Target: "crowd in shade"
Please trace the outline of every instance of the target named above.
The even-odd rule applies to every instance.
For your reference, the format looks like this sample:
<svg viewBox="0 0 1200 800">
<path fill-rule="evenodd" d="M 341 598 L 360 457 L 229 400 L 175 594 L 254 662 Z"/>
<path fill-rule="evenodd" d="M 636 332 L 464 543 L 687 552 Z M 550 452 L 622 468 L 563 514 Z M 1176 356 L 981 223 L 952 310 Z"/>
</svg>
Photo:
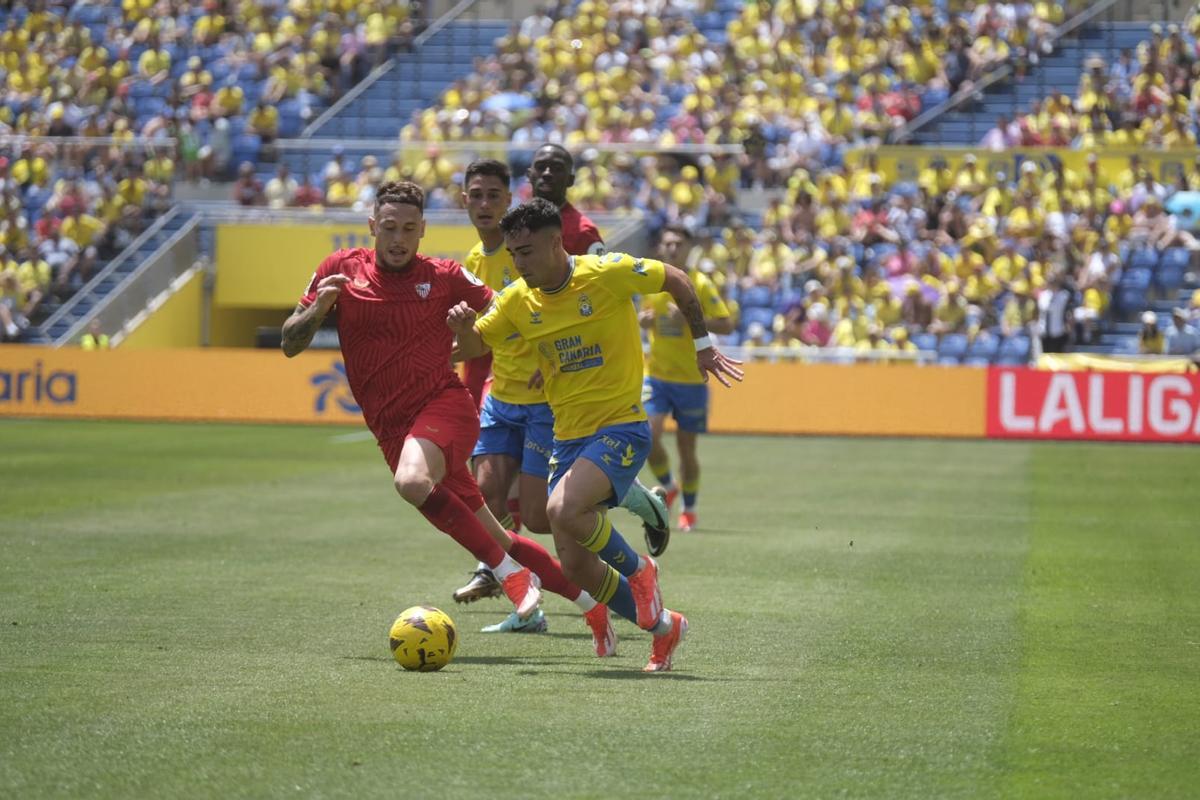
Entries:
<svg viewBox="0 0 1200 800">
<path fill-rule="evenodd" d="M 384 0 L 256 2 L 235 0 L 123 0 L 119 2 L 39 2 L 0 8 L 0 340 L 19 339 L 27 325 L 85 282 L 99 265 L 131 243 L 152 216 L 169 208 L 175 179 L 208 180 L 229 176 L 237 154 L 259 156 L 281 132 L 295 134 L 303 123 L 412 36 L 408 4 Z M 103 137 L 106 145 L 80 144 L 75 137 Z"/>
<path fill-rule="evenodd" d="M 179 140 L 179 160 L 188 178 L 228 177 L 237 150 L 256 156 L 280 134 L 296 135 L 299 127 L 413 35 L 408 3 L 385 0 L 292 0 L 273 2 L 250 0 L 206 0 L 200 4 L 178 0 L 122 0 L 118 2 L 51 2 L 21 4 L 0 13 L 0 133 L 52 137 L 77 136 Z"/>
<path fill-rule="evenodd" d="M 1111 64 L 1098 54 L 1087 59 L 1074 99 L 1061 92 L 1035 101 L 1028 113 L 1001 117 L 980 143 L 988 149 L 1001 150 L 1013 147 L 1129 147 L 1172 148 L 1196 146 L 1196 121 L 1200 106 L 1200 55 L 1197 50 L 1197 35 L 1200 31 L 1200 15 L 1193 14 L 1186 24 L 1152 25 L 1151 36 L 1134 50 L 1124 49 Z"/>
</svg>

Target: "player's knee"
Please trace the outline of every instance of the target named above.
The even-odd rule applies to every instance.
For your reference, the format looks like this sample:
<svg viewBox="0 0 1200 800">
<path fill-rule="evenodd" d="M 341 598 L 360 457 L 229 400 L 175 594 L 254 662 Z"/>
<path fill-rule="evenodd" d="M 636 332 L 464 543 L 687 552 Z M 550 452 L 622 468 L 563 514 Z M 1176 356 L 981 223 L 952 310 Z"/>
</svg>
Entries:
<svg viewBox="0 0 1200 800">
<path fill-rule="evenodd" d="M 551 525 L 545 505 L 538 503 L 521 503 L 521 522 L 531 532 L 538 534 L 547 534 L 551 532 Z"/>
<path fill-rule="evenodd" d="M 562 526 L 560 524 L 565 518 L 564 509 L 566 505 L 561 493 L 556 493 L 548 497 L 545 511 L 547 519 L 552 529 L 557 529 Z"/>
<path fill-rule="evenodd" d="M 395 488 L 404 500 L 417 507 L 423 504 L 433 489 L 434 483 L 427 474 L 417 470 L 407 470 L 402 467 L 397 473 L 394 482 Z"/>
</svg>

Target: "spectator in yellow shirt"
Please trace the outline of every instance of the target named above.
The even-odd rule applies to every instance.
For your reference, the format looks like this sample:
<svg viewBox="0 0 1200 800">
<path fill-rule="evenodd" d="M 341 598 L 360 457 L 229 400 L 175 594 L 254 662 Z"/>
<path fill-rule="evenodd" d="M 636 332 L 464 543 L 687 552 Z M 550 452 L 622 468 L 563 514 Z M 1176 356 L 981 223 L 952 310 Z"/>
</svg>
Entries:
<svg viewBox="0 0 1200 800">
<path fill-rule="evenodd" d="M 260 137 L 263 144 L 269 144 L 278 136 L 279 122 L 279 113 L 276 107 L 260 101 L 251 112 L 247 121 L 247 131 Z"/>
</svg>

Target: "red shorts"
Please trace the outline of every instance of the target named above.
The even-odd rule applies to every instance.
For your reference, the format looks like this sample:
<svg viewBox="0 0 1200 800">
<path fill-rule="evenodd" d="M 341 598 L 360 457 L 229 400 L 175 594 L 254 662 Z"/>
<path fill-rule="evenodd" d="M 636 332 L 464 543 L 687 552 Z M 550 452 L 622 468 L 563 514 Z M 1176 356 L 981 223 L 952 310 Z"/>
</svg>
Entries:
<svg viewBox="0 0 1200 800">
<path fill-rule="evenodd" d="M 463 500 L 471 511 L 477 511 L 484 503 L 477 484 L 467 465 L 479 436 L 479 419 L 470 393 L 460 386 L 447 388 L 420 411 L 405 434 L 377 442 L 393 474 L 395 475 L 403 446 L 408 439 L 425 439 L 437 445 L 445 457 L 447 473 L 440 484 Z"/>
</svg>

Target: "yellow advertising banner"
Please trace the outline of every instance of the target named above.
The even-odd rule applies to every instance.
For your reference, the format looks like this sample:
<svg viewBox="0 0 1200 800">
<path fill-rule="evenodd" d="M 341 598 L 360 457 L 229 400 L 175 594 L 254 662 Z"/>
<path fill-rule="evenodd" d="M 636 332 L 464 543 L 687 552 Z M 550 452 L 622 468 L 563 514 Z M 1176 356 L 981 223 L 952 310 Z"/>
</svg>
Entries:
<svg viewBox="0 0 1200 800">
<path fill-rule="evenodd" d="M 780 362 L 745 364 L 746 380 L 730 390 L 710 381 L 711 412 L 709 430 L 716 432 L 824 435 L 865 435 L 940 437 L 982 437 L 986 429 L 986 369 L 926 367 L 902 364 L 800 364 Z"/>
<path fill-rule="evenodd" d="M 973 154 L 988 176 L 1003 171 L 1009 180 L 1015 180 L 1022 163 L 1031 159 L 1045 171 L 1050 168 L 1052 158 L 1062 161 L 1065 168 L 1078 172 L 1085 170 L 1088 152 L 1095 152 L 1098 156 L 1100 174 L 1111 184 L 1130 166 L 1129 157 L 1135 154 L 1141 158 L 1143 168 L 1149 169 L 1157 181 L 1164 183 L 1173 182 L 1180 173 L 1190 171 L 1199 152 L 1195 148 L 1165 151 L 1134 148 L 1109 148 L 1092 151 L 1061 148 L 1021 148 L 999 151 L 970 147 L 945 147 L 886 146 L 877 148 L 855 148 L 847 153 L 845 163 L 856 166 L 864 163 L 871 152 L 877 155 L 880 171 L 889 182 L 916 182 L 920 172 L 936 158 L 943 158 L 951 169 L 958 169 L 967 154 Z"/>
<path fill-rule="evenodd" d="M 329 254 L 338 249 L 375 246 L 364 216 L 360 225 L 318 223 L 219 224 L 216 233 L 216 257 L 217 277 L 214 296 L 214 305 L 233 308 L 293 308 L 315 270 Z M 477 235 L 473 227 L 467 224 L 464 212 L 464 225 L 428 225 L 421 243 L 421 252 L 427 255 L 462 261 L 477 241 Z"/>
<path fill-rule="evenodd" d="M 239 349 L 150 349 L 91 352 L 12 346 L 0 348 L 0 416 L 246 421 L 250 422 L 363 424 L 349 388 L 339 352 L 309 351 L 289 360 L 278 351 Z M 733 389 L 712 387 L 713 409 L 710 429 L 717 432 L 963 437 L 982 437 L 985 432 L 986 371 L 898 365 L 810 365 L 779 363 L 748 363 L 746 381 Z"/>
<path fill-rule="evenodd" d="M 1111 356 L 1077 353 L 1079 354 L 1044 354 L 1038 358 L 1036 366 L 1038 370 L 1059 371 L 1078 371 L 1082 372 L 1095 371 L 1158 373 L 1188 373 L 1197 371 L 1197 366 L 1191 359 L 1184 357 L 1133 357 Z"/>
<path fill-rule="evenodd" d="M 143 349 L 91 351 L 14 346 L 0 348 L 0 416 L 85 417 L 127 419 L 212 420 L 293 423 L 361 423 L 361 416 L 350 392 L 339 352 L 311 351 L 289 360 L 279 351 L 240 349 Z"/>
</svg>

